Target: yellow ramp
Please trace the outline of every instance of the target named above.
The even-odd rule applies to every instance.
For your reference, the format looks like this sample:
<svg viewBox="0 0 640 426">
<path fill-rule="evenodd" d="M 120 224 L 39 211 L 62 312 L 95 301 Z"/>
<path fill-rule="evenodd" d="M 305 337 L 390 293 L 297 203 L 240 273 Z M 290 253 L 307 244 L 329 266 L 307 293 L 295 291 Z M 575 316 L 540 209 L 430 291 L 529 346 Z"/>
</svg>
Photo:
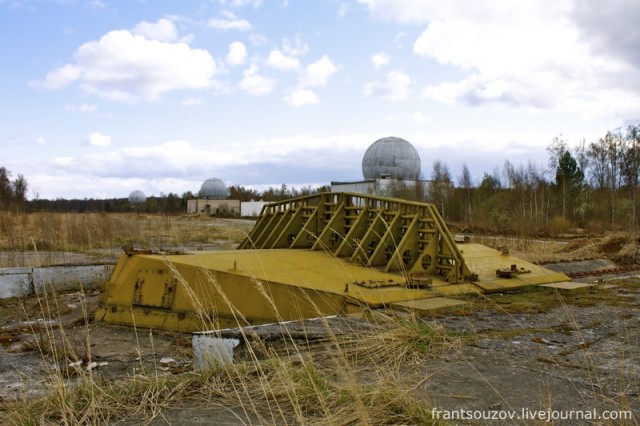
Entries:
<svg viewBox="0 0 640 426">
<path fill-rule="evenodd" d="M 232 274 L 254 280 L 299 288 L 310 291 L 342 295 L 353 302 L 366 304 L 370 307 L 377 307 L 393 302 L 434 297 L 433 292 L 423 289 L 406 288 L 404 276 L 392 273 L 387 273 L 371 267 L 364 267 L 333 256 L 322 251 L 298 250 L 294 249 L 262 250 L 233 250 L 213 252 L 203 252 L 186 255 L 167 256 L 166 260 L 176 266 L 180 265 Z"/>
</svg>

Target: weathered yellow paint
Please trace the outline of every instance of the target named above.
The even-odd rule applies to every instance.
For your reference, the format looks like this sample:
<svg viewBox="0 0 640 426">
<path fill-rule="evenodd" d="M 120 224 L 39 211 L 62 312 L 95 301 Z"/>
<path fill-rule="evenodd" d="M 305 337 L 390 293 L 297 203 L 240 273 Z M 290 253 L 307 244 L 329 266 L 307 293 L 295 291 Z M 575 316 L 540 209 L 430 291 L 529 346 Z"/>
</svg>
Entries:
<svg viewBox="0 0 640 426">
<path fill-rule="evenodd" d="M 464 244 L 460 250 L 433 205 L 355 194 L 331 193 L 294 199 L 266 206 L 253 231 L 237 250 L 176 254 L 127 251 L 120 258 L 106 288 L 104 303 L 95 315 L 97 319 L 112 323 L 185 331 L 189 331 L 291 320 L 338 314 L 350 314 L 393 305 L 420 310 L 457 303 L 448 298 L 570 280 L 565 276 L 476 244 Z M 509 278 L 496 277 L 496 269 L 507 268 L 514 264 L 532 272 Z"/>
</svg>

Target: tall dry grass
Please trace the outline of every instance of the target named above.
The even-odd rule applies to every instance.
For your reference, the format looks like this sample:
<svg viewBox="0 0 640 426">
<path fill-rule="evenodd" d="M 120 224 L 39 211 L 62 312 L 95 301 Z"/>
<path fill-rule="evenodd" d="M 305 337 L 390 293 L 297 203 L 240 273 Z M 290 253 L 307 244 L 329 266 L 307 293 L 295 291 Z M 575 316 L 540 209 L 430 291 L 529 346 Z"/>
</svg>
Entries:
<svg viewBox="0 0 640 426">
<path fill-rule="evenodd" d="M 191 249 L 212 245 L 221 248 L 232 248 L 240 242 L 253 225 L 253 221 L 231 220 L 219 220 L 205 216 L 177 216 L 124 213 L 111 214 L 105 213 L 14 213 L 0 212 L 0 251 L 13 260 L 0 263 L 0 267 L 25 266 L 19 264 L 23 257 L 18 254 L 27 253 L 40 253 L 43 259 L 47 259 L 47 253 L 62 252 L 74 252 L 100 256 L 117 254 L 122 244 L 133 243 L 144 248 L 172 249 L 185 247 Z"/>
<path fill-rule="evenodd" d="M 232 364 L 216 365 L 204 372 L 170 375 L 156 370 L 114 379 L 93 370 L 76 367 L 78 360 L 84 361 L 83 367 L 92 360 L 90 351 L 80 353 L 64 342 L 71 339 L 59 325 L 60 321 L 45 322 L 38 351 L 51 367 L 46 386 L 47 394 L 41 398 L 0 403 L 0 425 L 29 425 L 144 424 L 163 417 L 171 410 L 209 410 L 213 417 L 222 410 L 230 412 L 239 424 L 297 424 L 338 425 L 441 424 L 432 420 L 430 406 L 417 391 L 424 379 L 414 367 L 418 361 L 459 346 L 461 340 L 451 336 L 441 327 L 414 318 L 408 320 L 379 322 L 365 329 L 343 329 L 338 334 L 327 322 L 323 338 L 311 341 L 286 336 L 278 342 L 245 336 L 245 347 Z M 41 295 L 39 316 L 46 318 L 60 318 L 59 308 L 54 295 Z"/>
</svg>

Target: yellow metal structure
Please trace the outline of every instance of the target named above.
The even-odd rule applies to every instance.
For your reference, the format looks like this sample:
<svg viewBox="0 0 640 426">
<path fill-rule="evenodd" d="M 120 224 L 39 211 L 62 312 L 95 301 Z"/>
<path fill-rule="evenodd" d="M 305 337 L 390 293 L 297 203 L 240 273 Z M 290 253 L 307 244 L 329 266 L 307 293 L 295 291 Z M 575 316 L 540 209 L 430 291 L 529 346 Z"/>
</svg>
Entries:
<svg viewBox="0 0 640 426">
<path fill-rule="evenodd" d="M 502 254 L 495 250 L 476 244 L 457 245 L 435 207 L 429 204 L 350 193 L 323 193 L 266 205 L 253 230 L 236 250 L 187 253 L 156 253 L 128 250 L 122 254 L 107 285 L 104 304 L 96 313 L 96 319 L 112 323 L 185 331 L 192 331 L 360 312 L 369 309 L 392 307 L 421 310 L 459 303 L 451 298 L 473 293 L 501 291 L 533 285 L 567 281 L 568 277 Z M 527 271 L 505 277 L 499 270 Z"/>
</svg>

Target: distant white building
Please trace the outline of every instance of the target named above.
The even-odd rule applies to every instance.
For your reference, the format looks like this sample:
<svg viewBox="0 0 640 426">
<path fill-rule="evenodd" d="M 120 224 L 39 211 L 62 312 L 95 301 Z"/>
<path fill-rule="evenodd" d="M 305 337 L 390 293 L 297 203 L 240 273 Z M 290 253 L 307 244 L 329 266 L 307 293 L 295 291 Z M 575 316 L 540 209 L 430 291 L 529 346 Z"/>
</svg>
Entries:
<svg viewBox="0 0 640 426">
<path fill-rule="evenodd" d="M 257 201 L 252 200 L 247 202 L 240 202 L 240 215 L 243 217 L 255 217 L 259 216 L 261 212 L 264 205 L 269 204 L 263 200 Z"/>
</svg>

